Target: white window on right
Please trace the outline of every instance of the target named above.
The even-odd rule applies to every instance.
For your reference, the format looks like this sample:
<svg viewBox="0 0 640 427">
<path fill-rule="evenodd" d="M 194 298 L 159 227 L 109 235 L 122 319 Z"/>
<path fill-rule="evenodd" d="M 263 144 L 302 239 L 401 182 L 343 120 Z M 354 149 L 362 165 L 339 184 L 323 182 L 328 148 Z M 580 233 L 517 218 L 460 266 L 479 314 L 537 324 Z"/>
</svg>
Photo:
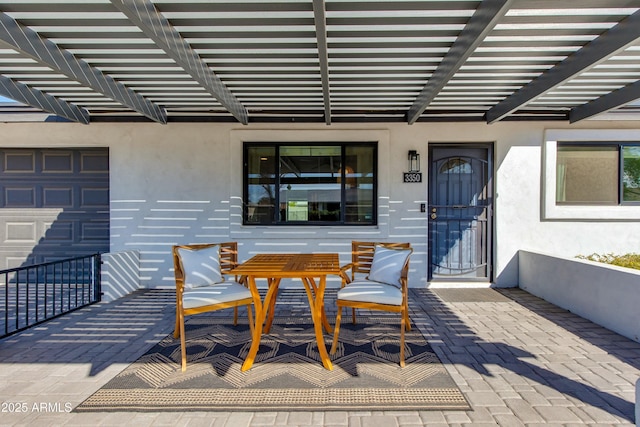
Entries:
<svg viewBox="0 0 640 427">
<path fill-rule="evenodd" d="M 564 142 L 558 141 L 556 161 L 556 205 L 607 205 L 640 204 L 640 143 Z"/>
<path fill-rule="evenodd" d="M 547 129 L 543 143 L 542 186 L 542 220 L 579 221 L 637 221 L 640 216 L 640 129 Z"/>
</svg>

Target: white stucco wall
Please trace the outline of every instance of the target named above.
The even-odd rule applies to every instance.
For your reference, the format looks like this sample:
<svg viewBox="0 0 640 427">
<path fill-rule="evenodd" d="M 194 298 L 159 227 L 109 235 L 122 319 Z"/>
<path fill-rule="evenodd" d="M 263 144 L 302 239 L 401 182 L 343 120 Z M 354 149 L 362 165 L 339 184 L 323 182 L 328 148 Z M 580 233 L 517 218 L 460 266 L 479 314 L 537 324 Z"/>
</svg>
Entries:
<svg viewBox="0 0 640 427">
<path fill-rule="evenodd" d="M 420 203 L 427 203 L 428 167 L 428 143 L 494 142 L 494 283 L 499 286 L 515 286 L 518 282 L 517 250 L 524 248 L 569 256 L 599 252 L 636 252 L 640 223 L 632 220 L 560 220 L 545 218 L 542 211 L 543 153 L 547 129 L 589 130 L 604 129 L 639 129 L 640 125 L 634 122 L 599 122 L 574 125 L 552 122 L 510 122 L 488 125 L 480 123 L 353 124 L 254 124 L 246 126 L 230 123 L 133 124 L 129 123 L 79 125 L 67 123 L 22 123 L 0 124 L 0 147 L 63 147 L 102 146 L 110 148 L 111 211 L 111 252 L 138 251 L 140 255 L 140 285 L 144 287 L 174 286 L 170 247 L 176 243 L 239 240 L 241 260 L 255 253 L 271 250 L 288 251 L 339 251 L 347 262 L 352 239 L 374 239 L 411 242 L 415 250 L 411 263 L 410 286 L 427 286 L 427 213 L 420 213 Z M 379 227 L 314 227 L 294 228 L 242 227 L 239 208 L 242 178 L 242 140 L 265 141 L 379 141 Z M 407 152 L 411 149 L 418 150 L 422 158 L 423 183 L 402 184 L 402 172 L 406 170 Z M 636 207 L 636 218 L 640 218 L 640 207 Z"/>
<path fill-rule="evenodd" d="M 639 343 L 640 341 L 640 271 L 591 261 L 545 254 L 522 250 L 519 254 L 519 286 L 526 291 L 558 306 L 607 328 Z"/>
<path fill-rule="evenodd" d="M 102 296 L 101 300 L 104 302 L 110 302 L 129 294 L 134 291 L 141 288 L 139 275 L 140 271 L 140 257 L 138 251 L 132 250 L 120 252 L 112 252 L 101 255 L 102 264 L 101 271 L 101 284 Z"/>
</svg>

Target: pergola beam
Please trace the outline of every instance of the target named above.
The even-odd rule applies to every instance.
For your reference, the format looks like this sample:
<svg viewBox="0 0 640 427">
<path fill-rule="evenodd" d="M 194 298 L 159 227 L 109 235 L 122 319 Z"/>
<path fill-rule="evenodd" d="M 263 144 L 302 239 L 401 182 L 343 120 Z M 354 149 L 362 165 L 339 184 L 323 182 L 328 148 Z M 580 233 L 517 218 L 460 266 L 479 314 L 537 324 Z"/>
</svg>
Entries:
<svg viewBox="0 0 640 427">
<path fill-rule="evenodd" d="M 631 45 L 640 38 L 640 9 L 601 35 L 531 82 L 490 109 L 486 114 L 486 123 L 492 123 L 503 118 L 519 108 L 573 77 Z"/>
<path fill-rule="evenodd" d="M 319 63 L 320 68 L 321 80 L 325 114 L 325 121 L 327 125 L 331 125 L 331 107 L 329 81 L 328 57 L 326 19 L 325 0 L 313 0 L 314 20 L 315 24 Z"/>
<path fill-rule="evenodd" d="M 72 121 L 86 124 L 90 124 L 90 117 L 88 112 L 84 109 L 69 103 L 47 94 L 37 89 L 28 87 L 27 85 L 15 81 L 4 76 L 0 76 L 0 95 L 10 98 L 23 104 L 28 105 L 58 116 L 63 117 Z"/>
<path fill-rule="evenodd" d="M 211 70 L 208 65 L 191 47 L 181 35 L 160 12 L 150 0 L 111 0 L 112 4 L 128 17 L 131 21 L 141 29 L 145 35 L 151 39 L 169 56 L 213 96 L 242 124 L 248 124 L 248 114 L 245 108 L 220 79 Z"/>
<path fill-rule="evenodd" d="M 611 110 L 624 105 L 635 100 L 640 99 L 640 80 L 636 82 L 625 86 L 615 91 L 609 93 L 580 106 L 574 108 L 570 111 L 569 118 L 570 124 Z"/>
<path fill-rule="evenodd" d="M 31 29 L 20 24 L 7 14 L 0 12 L 0 40 L 15 50 L 20 52 L 64 75 L 87 86 L 136 111 L 153 120 L 165 124 L 167 120 L 164 110 L 146 99 L 77 57 L 68 51 L 60 48 L 53 42 L 41 36 Z"/>
<path fill-rule="evenodd" d="M 514 0 L 501 0 L 499 1 L 485 1 L 481 2 L 473 15 L 436 69 L 410 108 L 407 114 L 407 120 L 410 125 L 414 123 L 450 80 L 483 41 L 489 33 L 509 9 Z"/>
</svg>

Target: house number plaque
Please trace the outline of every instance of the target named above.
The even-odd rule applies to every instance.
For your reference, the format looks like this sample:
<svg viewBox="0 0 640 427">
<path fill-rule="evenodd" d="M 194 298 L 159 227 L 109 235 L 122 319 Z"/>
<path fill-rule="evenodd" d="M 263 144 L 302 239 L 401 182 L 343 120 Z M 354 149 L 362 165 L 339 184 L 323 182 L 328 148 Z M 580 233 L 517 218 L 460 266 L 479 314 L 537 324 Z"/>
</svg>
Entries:
<svg viewBox="0 0 640 427">
<path fill-rule="evenodd" d="M 422 182 L 422 173 L 420 172 L 404 172 L 403 175 L 403 182 L 406 183 L 418 183 Z"/>
</svg>

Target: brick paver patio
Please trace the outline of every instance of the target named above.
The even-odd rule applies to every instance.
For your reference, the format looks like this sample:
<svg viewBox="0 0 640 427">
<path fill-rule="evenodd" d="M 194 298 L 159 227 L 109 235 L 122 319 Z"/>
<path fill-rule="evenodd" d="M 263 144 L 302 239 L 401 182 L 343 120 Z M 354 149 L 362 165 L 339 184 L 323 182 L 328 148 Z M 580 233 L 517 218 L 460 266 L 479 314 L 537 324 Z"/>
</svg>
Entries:
<svg viewBox="0 0 640 427">
<path fill-rule="evenodd" d="M 467 298 L 448 298 L 445 290 L 443 299 L 428 289 L 411 289 L 411 308 L 413 322 L 425 335 L 472 406 L 473 411 L 345 412 L 280 412 L 68 413 L 69 409 L 76 406 L 172 330 L 174 319 L 173 292 L 165 290 L 141 291 L 112 303 L 95 305 L 67 315 L 25 332 L 0 340 L 0 425 L 48 426 L 52 425 L 149 426 L 360 426 L 364 427 L 409 426 L 589 426 L 634 425 L 635 401 L 635 383 L 640 376 L 640 344 L 607 330 L 518 289 L 470 291 Z M 277 308 L 280 312 L 305 313 L 306 297 L 301 291 L 283 289 Z M 331 299 L 335 292 L 327 292 L 327 308 L 332 308 Z"/>
</svg>

